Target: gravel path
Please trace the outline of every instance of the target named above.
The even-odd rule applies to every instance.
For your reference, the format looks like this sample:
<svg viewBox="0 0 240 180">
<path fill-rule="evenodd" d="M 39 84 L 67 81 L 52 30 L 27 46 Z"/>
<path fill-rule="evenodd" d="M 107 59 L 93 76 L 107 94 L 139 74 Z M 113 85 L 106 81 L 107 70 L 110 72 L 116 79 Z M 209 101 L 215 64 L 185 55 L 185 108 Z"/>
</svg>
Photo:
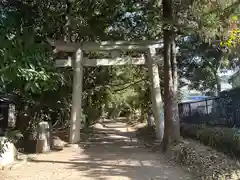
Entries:
<svg viewBox="0 0 240 180">
<path fill-rule="evenodd" d="M 164 159 L 159 153 L 151 152 L 147 149 L 141 146 L 137 141 L 134 130 L 128 128 L 126 124 L 122 122 L 113 122 L 105 120 L 102 124 L 98 124 L 96 134 L 96 136 L 87 142 L 81 143 L 78 148 L 75 146 L 66 148 L 60 152 L 54 152 L 47 154 L 43 154 L 39 155 L 32 161 L 22 165 L 21 167 L 11 170 L 0 171 L 1 177 L 6 176 L 6 180 L 131 180 L 186 180 L 191 179 L 189 174 L 180 168 L 168 163 Z"/>
</svg>

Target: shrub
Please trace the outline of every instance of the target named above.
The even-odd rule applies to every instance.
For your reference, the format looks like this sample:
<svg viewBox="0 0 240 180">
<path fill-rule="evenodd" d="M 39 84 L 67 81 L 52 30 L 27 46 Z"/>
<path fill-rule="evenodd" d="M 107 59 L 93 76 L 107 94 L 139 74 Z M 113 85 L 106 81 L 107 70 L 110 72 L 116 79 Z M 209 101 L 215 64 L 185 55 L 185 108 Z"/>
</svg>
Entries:
<svg viewBox="0 0 240 180">
<path fill-rule="evenodd" d="M 184 137 L 188 137 L 199 140 L 200 142 L 204 144 L 218 149 L 225 152 L 232 153 L 237 156 L 239 156 L 240 148 L 240 129 L 235 128 L 217 127 L 211 127 L 204 125 L 188 124 L 182 123 L 181 126 L 181 135 Z"/>
<path fill-rule="evenodd" d="M 18 131 L 7 131 L 5 134 L 5 136 L 0 137 L 0 158 L 2 154 L 5 153 L 5 152 L 7 148 L 7 143 L 9 142 L 14 144 L 18 142 L 16 141 L 18 141 L 24 136 Z"/>
</svg>

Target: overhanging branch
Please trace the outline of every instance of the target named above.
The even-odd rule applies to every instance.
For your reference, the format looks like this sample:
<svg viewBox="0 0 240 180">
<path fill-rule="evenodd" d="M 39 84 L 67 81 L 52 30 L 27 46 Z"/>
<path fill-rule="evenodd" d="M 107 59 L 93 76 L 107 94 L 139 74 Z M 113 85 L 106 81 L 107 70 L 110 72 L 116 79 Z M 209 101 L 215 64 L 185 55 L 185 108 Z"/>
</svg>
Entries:
<svg viewBox="0 0 240 180">
<path fill-rule="evenodd" d="M 142 78 L 144 79 L 141 79 L 132 83 L 131 83 L 128 85 L 122 88 L 120 88 L 112 91 L 116 92 L 121 91 L 122 91 L 132 86 L 141 82 L 145 80 L 147 80 L 147 78 Z"/>
</svg>

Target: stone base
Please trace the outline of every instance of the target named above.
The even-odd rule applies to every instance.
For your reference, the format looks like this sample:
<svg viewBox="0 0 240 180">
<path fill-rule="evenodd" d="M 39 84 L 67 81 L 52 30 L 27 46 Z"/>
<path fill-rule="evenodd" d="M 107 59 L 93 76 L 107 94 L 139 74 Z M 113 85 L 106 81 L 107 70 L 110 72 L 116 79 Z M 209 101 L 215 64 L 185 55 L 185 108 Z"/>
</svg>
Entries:
<svg viewBox="0 0 240 180">
<path fill-rule="evenodd" d="M 36 146 L 36 152 L 39 153 L 45 153 L 50 151 L 51 142 L 50 139 L 50 124 L 47 122 L 40 122 L 38 128 L 38 136 Z"/>
<path fill-rule="evenodd" d="M 50 144 L 45 141 L 47 140 L 37 140 L 36 147 L 36 153 L 45 153 L 50 151 Z"/>
</svg>

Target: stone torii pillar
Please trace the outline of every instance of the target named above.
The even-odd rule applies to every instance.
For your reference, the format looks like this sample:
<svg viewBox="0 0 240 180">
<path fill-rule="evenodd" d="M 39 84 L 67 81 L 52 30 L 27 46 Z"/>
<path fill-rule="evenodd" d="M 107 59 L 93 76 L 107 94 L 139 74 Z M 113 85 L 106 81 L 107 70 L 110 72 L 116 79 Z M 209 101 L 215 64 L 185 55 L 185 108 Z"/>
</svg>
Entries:
<svg viewBox="0 0 240 180">
<path fill-rule="evenodd" d="M 69 59 L 56 59 L 55 67 L 73 67 L 73 73 L 74 71 L 73 80 L 72 105 L 70 123 L 69 142 L 73 144 L 74 143 L 78 143 L 80 140 L 81 111 L 82 92 L 83 70 L 83 66 L 95 67 L 96 66 L 114 66 L 134 64 L 137 65 L 148 63 L 149 65 L 150 78 L 152 83 L 151 87 L 152 95 L 152 101 L 153 107 L 152 107 L 156 123 L 157 139 L 161 140 L 161 133 L 164 133 L 160 129 L 162 128 L 161 124 L 162 120 L 160 120 L 161 102 L 161 98 L 159 81 L 158 68 L 157 63 L 164 60 L 160 57 L 155 56 L 155 48 L 162 48 L 163 44 L 163 40 L 157 40 L 153 41 L 149 40 L 141 41 L 134 41 L 130 42 L 126 41 L 104 42 L 97 42 L 72 43 L 56 40 L 48 39 L 48 41 L 53 47 L 54 45 L 56 51 L 68 52 L 75 53 L 75 59 L 67 58 Z M 121 57 L 109 58 L 94 58 L 88 61 L 88 58 L 83 59 L 83 51 L 89 52 L 108 51 L 118 51 L 120 50 L 125 52 L 129 51 L 144 52 L 148 51 L 146 58 Z"/>
<path fill-rule="evenodd" d="M 160 85 L 160 81 L 158 67 L 157 63 L 154 59 L 156 56 L 156 49 L 154 48 L 149 48 L 145 57 L 146 58 L 146 62 L 148 65 L 148 73 L 150 78 L 151 86 L 151 95 L 153 115 L 155 120 L 156 132 L 156 139 L 161 142 L 163 140 L 164 130 L 164 119 L 162 119 L 160 112 L 162 109 L 162 102 Z"/>
<path fill-rule="evenodd" d="M 74 144 L 79 142 L 80 140 L 80 129 L 81 123 L 80 121 L 82 113 L 82 107 L 81 109 L 82 101 L 82 94 L 83 74 L 83 52 L 81 49 L 77 49 L 74 60 L 73 65 L 73 85 L 72 100 L 71 115 L 70 122 L 69 143 Z"/>
</svg>

